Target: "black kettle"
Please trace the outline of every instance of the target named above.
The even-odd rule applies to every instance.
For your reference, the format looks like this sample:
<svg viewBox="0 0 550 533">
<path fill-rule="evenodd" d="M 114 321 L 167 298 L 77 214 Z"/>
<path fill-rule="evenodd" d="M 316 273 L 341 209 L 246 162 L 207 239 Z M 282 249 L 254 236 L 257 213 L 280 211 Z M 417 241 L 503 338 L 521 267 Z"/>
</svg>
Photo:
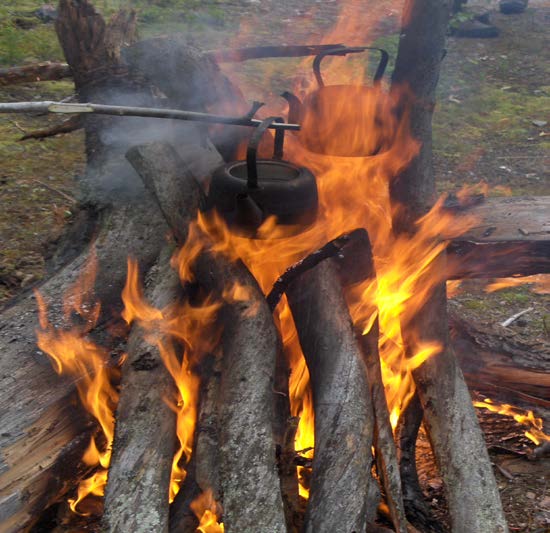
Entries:
<svg viewBox="0 0 550 533">
<path fill-rule="evenodd" d="M 217 169 L 213 175 L 206 201 L 206 210 L 215 208 L 225 220 L 232 231 L 245 236 L 256 237 L 256 231 L 268 216 L 276 216 L 278 224 L 294 226 L 292 233 L 299 232 L 303 226 L 313 223 L 317 215 L 318 197 L 316 181 L 310 170 L 283 160 L 284 129 L 277 129 L 275 133 L 273 159 L 257 159 L 258 145 L 265 130 L 274 122 L 284 122 L 281 117 L 271 117 L 262 121 L 253 133 L 248 144 L 246 161 L 231 162 Z"/>
</svg>

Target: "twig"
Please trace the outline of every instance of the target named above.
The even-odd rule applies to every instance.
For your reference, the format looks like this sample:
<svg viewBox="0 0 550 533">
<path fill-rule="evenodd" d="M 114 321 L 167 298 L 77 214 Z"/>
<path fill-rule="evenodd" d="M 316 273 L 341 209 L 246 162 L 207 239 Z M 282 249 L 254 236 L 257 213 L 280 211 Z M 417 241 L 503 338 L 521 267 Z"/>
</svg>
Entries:
<svg viewBox="0 0 550 533">
<path fill-rule="evenodd" d="M 534 309 L 533 307 L 530 307 L 526 309 L 515 314 L 511 316 L 499 324 L 503 327 L 507 327 L 520 317 Z"/>
<path fill-rule="evenodd" d="M 75 205 L 78 201 L 73 197 L 62 191 L 37 179 L 30 180 L 49 190 L 56 193 Z"/>
<path fill-rule="evenodd" d="M 70 133 L 83 127 L 81 117 L 78 115 L 52 127 L 33 131 L 27 133 L 20 128 L 25 134 L 18 140 L 21 141 L 32 139 L 41 139 L 51 137 L 60 134 Z"/>
</svg>

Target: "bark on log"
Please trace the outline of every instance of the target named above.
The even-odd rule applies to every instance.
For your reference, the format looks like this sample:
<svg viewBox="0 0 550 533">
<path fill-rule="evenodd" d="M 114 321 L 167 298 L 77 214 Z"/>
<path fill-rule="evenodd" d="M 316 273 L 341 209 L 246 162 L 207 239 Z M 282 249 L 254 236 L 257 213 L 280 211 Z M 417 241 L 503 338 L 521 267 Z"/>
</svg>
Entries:
<svg viewBox="0 0 550 533">
<path fill-rule="evenodd" d="M 448 270 L 447 279 L 505 277 L 516 275 L 529 275 L 550 272 L 550 223 L 548 216 L 550 205 L 550 197 L 507 197 L 505 198 L 490 198 L 459 212 L 477 217 L 479 221 L 474 227 L 458 238 L 453 239 L 448 248 Z M 447 238 L 443 233 L 442 238 Z"/>
<path fill-rule="evenodd" d="M 58 80 L 72 76 L 72 71 L 67 63 L 46 61 L 43 62 L 20 66 L 0 69 L 0 86 L 4 86 L 25 83 L 29 83 L 43 81 L 53 81 Z"/>
<path fill-rule="evenodd" d="M 195 278 L 200 285 L 220 297 L 224 290 L 236 283 L 246 288 L 251 299 L 224 305 L 221 312 L 224 327 L 223 340 L 222 378 L 220 388 L 220 485 L 223 496 L 224 524 L 228 531 L 265 531 L 282 532 L 286 530 L 282 501 L 275 460 L 275 443 L 273 433 L 273 381 L 279 340 L 270 311 L 255 279 L 241 263 L 233 263 L 219 255 L 212 255 L 207 249 L 199 255 L 193 267 Z M 179 242 L 183 243 L 188 235 L 181 220 L 181 210 L 173 207 L 180 200 L 181 191 L 190 191 L 193 185 L 198 188 L 184 164 L 170 148 L 155 146 L 135 148 L 128 156 L 146 183 L 153 188 L 164 213 Z M 156 154 L 163 152 L 159 172 L 155 171 L 150 156 L 152 149 Z M 165 172 L 167 160 L 173 169 L 180 169 L 176 175 Z"/>
<path fill-rule="evenodd" d="M 128 342 L 128 357 L 123 366 L 120 396 L 116 412 L 115 434 L 106 490 L 103 521 L 105 529 L 111 532 L 167 532 L 169 515 L 168 497 L 172 462 L 176 449 L 176 414 L 166 401 L 176 396 L 174 380 L 165 366 L 157 344 L 148 342 L 141 327 L 138 323 L 133 326 Z M 170 266 L 170 249 L 165 249 L 148 275 L 146 298 L 151 305 L 160 309 L 177 302 L 181 294 L 181 286 L 177 274 Z M 171 339 L 158 339 L 164 342 Z"/>
<path fill-rule="evenodd" d="M 376 507 L 378 501 L 368 501 L 367 493 L 375 482 L 370 475 L 372 460 L 371 447 L 373 440 L 373 411 L 370 399 L 366 370 L 332 259 L 327 259 L 305 274 L 291 285 L 287 292 L 288 301 L 295 321 L 300 341 L 310 373 L 315 414 L 315 451 L 310 494 L 305 521 L 305 532 L 365 531 L 368 522 L 374 519 L 372 506 Z"/>
<path fill-rule="evenodd" d="M 404 502 L 407 519 L 422 532 L 429 533 L 443 533 L 443 527 L 435 520 L 420 486 L 416 464 L 416 443 L 423 416 L 423 410 L 417 393 L 415 393 L 401 415 L 396 428 L 396 436 L 399 467 L 402 485 Z"/>
<path fill-rule="evenodd" d="M 404 332 L 416 332 L 416 339 L 410 334 L 405 337 L 408 351 L 413 354 L 417 342 L 428 341 L 441 343 L 443 351 L 428 360 L 414 371 L 413 375 L 424 411 L 425 422 L 444 483 L 454 531 L 464 532 L 502 532 L 508 530 L 487 451 L 463 376 L 450 347 L 449 342 L 445 287 L 440 285 L 410 323 L 401 325 Z M 404 23 L 392 82 L 394 86 L 407 83 L 413 98 L 405 103 L 410 110 L 412 135 L 422 143 L 419 154 L 391 186 L 392 201 L 402 207 L 393 223 L 397 231 L 406 231 L 414 226 L 414 221 L 428 210 L 434 200 L 435 192 L 431 146 L 431 119 L 449 15 L 449 3 L 432 0 L 406 0 L 404 15 Z M 439 273 L 446 269 L 445 256 L 440 256 L 433 266 Z"/>
<path fill-rule="evenodd" d="M 377 471 L 386 495 L 390 517 L 396 532 L 405 533 L 407 528 L 397 453 L 393 435 L 382 377 L 378 344 L 379 340 L 379 330 L 378 319 L 376 319 L 366 335 L 362 335 L 362 331 L 356 331 L 365 361 L 373 408 L 375 422 L 374 431 L 374 443 Z M 344 287 L 362 281 L 376 278 L 372 249 L 369 237 L 365 230 L 355 230 L 349 246 L 343 249 L 336 262 L 339 269 L 339 277 Z"/>
</svg>

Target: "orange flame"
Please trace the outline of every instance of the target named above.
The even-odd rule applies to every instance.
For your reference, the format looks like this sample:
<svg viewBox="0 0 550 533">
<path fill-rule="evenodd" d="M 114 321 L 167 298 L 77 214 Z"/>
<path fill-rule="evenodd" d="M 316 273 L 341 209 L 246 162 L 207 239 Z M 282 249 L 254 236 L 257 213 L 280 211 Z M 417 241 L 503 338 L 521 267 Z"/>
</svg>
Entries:
<svg viewBox="0 0 550 533">
<path fill-rule="evenodd" d="M 543 430 L 543 420 L 535 416 L 532 411 L 524 411 L 508 404 L 499 404 L 488 398 L 481 401 L 474 401 L 474 407 L 483 408 L 495 413 L 512 417 L 516 422 L 529 428 L 524 435 L 537 445 L 540 445 L 544 442 L 550 441 L 550 435 L 545 434 Z"/>
<path fill-rule="evenodd" d="M 489 293 L 507 288 L 528 285 L 533 292 L 540 294 L 550 294 L 550 275 L 540 274 L 536 274 L 538 275 L 526 276 L 519 278 L 506 278 L 496 279 L 485 288 L 485 291 Z"/>
<path fill-rule="evenodd" d="M 108 353 L 85 336 L 94 326 L 100 313 L 100 304 L 93 299 L 93 288 L 97 269 L 96 252 L 92 251 L 85 267 L 72 287 L 65 292 L 63 305 L 65 322 L 69 324 L 69 329 L 62 329 L 51 324 L 48 319 L 46 304 L 40 292 L 35 292 L 39 313 L 39 323 L 40 327 L 37 331 L 37 344 L 50 358 L 55 371 L 59 374 L 65 374 L 74 378 L 79 397 L 84 407 L 99 423 L 105 443 L 99 447 L 95 437 L 93 437 L 82 459 L 85 464 L 91 467 L 100 465 L 101 469 L 79 484 L 77 497 L 68 501 L 74 513 L 86 515 L 89 513 L 79 513 L 77 506 L 89 493 L 102 497 L 107 478 L 107 470 L 111 455 L 111 446 L 114 434 L 114 412 L 118 399 L 118 392 L 112 384 L 118 370 L 108 366 Z M 73 312 L 80 317 L 80 324 L 73 324 Z"/>
<path fill-rule="evenodd" d="M 221 507 L 215 500 L 211 489 L 208 490 L 200 494 L 190 505 L 190 507 L 199 521 L 199 525 L 196 530 L 197 532 L 206 533 L 224 533 L 224 524 L 218 522 L 218 518 L 221 514 Z"/>
<path fill-rule="evenodd" d="M 287 267 L 343 233 L 361 227 L 368 229 L 374 253 L 377 281 L 367 280 L 350 287 L 346 295 L 354 325 L 366 334 L 377 315 L 380 323 L 380 347 L 384 382 L 393 425 L 414 391 L 411 371 L 439 352 L 441 347 L 433 343 L 418 343 L 413 354 L 405 354 L 402 327 L 408 328 L 417 312 L 444 278 L 435 262 L 447 245 L 439 240 L 439 235 L 456 236 L 467 230 L 474 222 L 466 217 L 459 218 L 443 210 L 441 201 L 418 223 L 414 235 L 395 236 L 392 231 L 393 207 L 390 202 L 389 184 L 418 153 L 419 145 L 410 134 L 407 115 L 399 112 L 403 91 L 387 92 L 383 86 L 365 87 L 362 80 L 367 78 L 351 57 L 340 57 L 322 64 L 327 84 L 337 76 L 339 81 L 349 85 L 325 86 L 333 98 L 316 98 L 315 107 L 324 118 L 320 120 L 313 114 L 307 116 L 300 134 L 288 134 L 285 141 L 285 159 L 310 169 L 316 176 L 319 198 L 317 221 L 298 235 L 292 235 L 272 218 L 265 221 L 254 240 L 234 235 L 217 213 L 200 213 L 190 230 L 187 242 L 173 257 L 173 264 L 184 280 L 192 280 L 191 265 L 205 245 L 201 236 L 206 233 L 212 243 L 210 252 L 222 254 L 233 260 L 241 259 L 257 279 L 263 292 L 267 294 L 275 281 Z M 296 450 L 312 448 L 314 419 L 308 373 L 288 305 L 284 298 L 275 312 L 291 369 L 290 388 L 291 415 L 301 417 L 296 440 Z M 373 23 L 355 15 L 356 0 L 343 2 L 343 9 L 355 14 L 339 18 L 340 24 L 324 41 L 355 43 L 359 35 L 365 37 L 364 28 L 373 28 Z M 301 99 L 311 98 L 317 87 L 312 79 L 294 90 Z M 327 156 L 326 152 L 344 153 L 350 150 L 363 153 L 357 157 Z M 267 109 L 265 115 L 281 115 L 281 109 Z M 389 4 L 384 4 L 377 12 L 386 12 Z M 307 498 L 307 489 L 301 486 L 300 493 Z"/>
</svg>

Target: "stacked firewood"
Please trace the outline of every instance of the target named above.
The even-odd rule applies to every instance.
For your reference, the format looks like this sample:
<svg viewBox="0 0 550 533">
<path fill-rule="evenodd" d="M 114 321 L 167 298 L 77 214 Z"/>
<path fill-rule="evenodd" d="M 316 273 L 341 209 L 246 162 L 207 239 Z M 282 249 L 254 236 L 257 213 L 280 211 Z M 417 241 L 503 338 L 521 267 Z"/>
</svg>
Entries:
<svg viewBox="0 0 550 533">
<path fill-rule="evenodd" d="M 375 522 L 383 498 L 387 525 L 396 531 L 437 530 L 420 494 L 414 464 L 416 434 L 423 415 L 446 487 L 450 513 L 456 531 L 500 532 L 506 529 L 496 485 L 465 382 L 449 347 L 444 290 L 440 288 L 417 318 L 419 331 L 445 345 L 445 351 L 414 374 L 418 392 L 400 426 L 398 451 L 391 428 L 380 367 L 376 322 L 365 337 L 355 330 L 344 297 L 351 270 L 363 279 L 376 279 L 368 235 L 361 229 L 333 242 L 289 271 L 278 284 L 274 300 L 266 297 L 245 265 L 215 252 L 207 234 L 202 235 L 204 247 L 191 266 L 196 288 L 220 298 L 227 287 L 236 283 L 246 290 L 247 300 L 224 301 L 217 317 L 224 330 L 216 354 L 198 370 L 202 381 L 192 457 L 184 483 L 171 507 L 167 501 L 175 446 L 175 414 L 165 403 L 175 387 L 156 344 L 151 344 L 139 323 L 132 325 L 127 344 L 127 359 L 123 365 L 113 447 L 104 504 L 104 531 L 194 531 L 198 524 L 189 504 L 209 490 L 224 513 L 220 518 L 228 531 L 284 532 L 383 531 Z M 140 271 L 147 274 L 146 299 L 158 309 L 193 298 L 192 289 L 181 284 L 168 259 L 172 250 L 163 237 L 171 233 L 177 246 L 184 245 L 201 202 L 201 186 L 227 158 L 232 158 L 248 132 L 242 128 L 231 138 L 194 127 L 170 124 L 160 135 L 154 122 L 88 116 L 82 123 L 86 131 L 87 171 L 83 181 L 80 234 L 93 237 L 99 266 L 95 293 L 103 307 L 92 336 L 105 340 L 126 276 L 126 257 L 136 257 Z M 36 354 L 34 331 L 37 320 L 35 296 L 27 293 L 3 311 L 0 332 L 2 426 L 0 484 L 0 521 L 3 532 L 31 527 L 49 507 L 76 485 L 82 473 L 76 468 L 95 426 L 74 405 L 74 383 L 55 374 L 43 354 Z M 135 42 L 135 15 L 122 11 L 107 24 L 88 2 L 61 1 L 57 29 L 81 101 L 115 104 L 154 105 L 154 94 L 161 91 L 172 107 L 203 111 L 212 109 L 219 101 L 230 102 L 233 109 L 248 110 L 241 93 L 220 71 L 212 54 L 204 54 L 177 37 Z M 315 418 L 315 448 L 307 507 L 299 498 L 293 438 L 296 422 L 290 415 L 288 400 L 288 370 L 272 308 L 285 292 L 311 377 Z M 432 100 L 435 85 L 415 78 L 414 68 L 437 77 L 447 12 L 439 1 L 410 1 L 409 28 L 395 74 L 407 78 L 418 99 Z M 86 241 L 75 245 L 74 234 L 60 253 L 64 266 L 40 287 L 41 296 L 50 303 L 50 314 L 61 316 L 62 293 L 82 271 L 88 252 Z M 413 130 L 420 140 L 429 132 L 430 106 L 412 102 Z M 418 218 L 428 202 L 429 187 L 419 187 L 417 192 L 405 191 L 414 197 L 410 217 Z M 470 263 L 462 262 L 461 276 L 480 259 L 476 251 L 468 250 Z M 412 168 L 417 176 L 407 182 L 425 180 L 424 168 Z M 403 192 L 397 187 L 393 194 L 403 203 Z M 405 339 L 411 352 L 418 339 Z M 409 226 L 397 220 L 396 231 Z"/>
</svg>

